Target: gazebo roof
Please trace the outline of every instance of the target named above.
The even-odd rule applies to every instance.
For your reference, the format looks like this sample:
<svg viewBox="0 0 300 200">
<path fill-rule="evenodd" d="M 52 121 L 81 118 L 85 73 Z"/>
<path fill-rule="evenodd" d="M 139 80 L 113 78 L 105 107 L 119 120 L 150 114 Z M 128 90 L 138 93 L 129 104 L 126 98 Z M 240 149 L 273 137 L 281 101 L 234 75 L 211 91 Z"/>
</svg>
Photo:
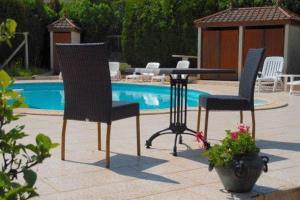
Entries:
<svg viewBox="0 0 300 200">
<path fill-rule="evenodd" d="M 49 31 L 64 32 L 69 32 L 73 31 L 77 32 L 81 32 L 81 29 L 77 26 L 75 25 L 73 21 L 65 17 L 63 17 L 58 20 L 47 26 Z"/>
<path fill-rule="evenodd" d="M 273 25 L 296 24 L 300 24 L 300 16 L 286 9 L 279 6 L 271 6 L 267 7 L 257 7 L 237 8 L 233 8 L 229 9 L 198 19 L 194 21 L 195 26 L 200 27 L 221 27 L 244 26 L 262 26 Z"/>
</svg>

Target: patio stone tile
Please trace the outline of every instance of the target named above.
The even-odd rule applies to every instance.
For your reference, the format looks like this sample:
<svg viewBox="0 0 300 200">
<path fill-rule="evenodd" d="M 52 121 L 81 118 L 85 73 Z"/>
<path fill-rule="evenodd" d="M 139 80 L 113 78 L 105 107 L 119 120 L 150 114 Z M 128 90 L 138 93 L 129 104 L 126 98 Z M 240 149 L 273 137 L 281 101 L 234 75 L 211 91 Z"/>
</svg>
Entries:
<svg viewBox="0 0 300 200">
<path fill-rule="evenodd" d="M 163 174 L 169 174 L 178 172 L 185 171 L 185 169 L 181 167 L 173 165 L 170 163 L 168 162 L 157 165 L 153 165 L 153 163 L 141 163 L 133 167 L 136 169 L 140 171 L 141 169 L 144 172 L 149 173 L 162 175 Z"/>
<path fill-rule="evenodd" d="M 288 186 L 288 184 L 298 186 L 300 185 L 300 165 L 296 165 L 291 167 L 285 168 L 278 170 L 269 172 L 268 175 L 269 176 L 275 177 L 280 180 L 287 183 Z"/>
<path fill-rule="evenodd" d="M 69 191 L 74 190 L 96 186 L 100 185 L 111 184 L 123 181 L 133 179 L 127 176 L 115 173 L 112 171 L 99 169 L 98 171 L 92 172 L 82 173 L 72 174 L 68 176 L 49 178 L 44 178 L 45 182 L 52 186 L 54 188 L 58 191 Z M 127 172 L 125 173 L 130 173 L 133 169 L 127 168 L 122 170 Z"/>
<path fill-rule="evenodd" d="M 44 195 L 56 193 L 58 192 L 55 188 L 48 184 L 41 178 L 39 177 L 37 180 L 36 184 L 35 185 L 38 189 L 39 196 L 40 195 Z"/>
<path fill-rule="evenodd" d="M 256 183 L 256 184 L 253 189 L 253 191 L 255 191 L 261 194 L 262 193 L 267 193 L 279 190 L 288 189 L 291 187 L 296 186 L 289 182 L 281 179 L 276 176 L 272 175 L 272 172 L 267 172 L 269 173 L 263 173 L 260 177 Z"/>
<path fill-rule="evenodd" d="M 253 191 L 246 193 L 231 193 L 226 191 L 223 186 L 222 183 L 218 182 L 216 183 L 209 184 L 194 186 L 196 187 L 191 187 L 187 189 L 187 190 L 196 194 L 197 194 L 199 199 L 212 200 L 228 199 L 232 200 L 239 199 L 249 199 L 254 196 L 258 194 L 257 192 Z"/>
<path fill-rule="evenodd" d="M 149 195 L 158 194 L 162 192 L 166 192 L 172 190 L 176 190 L 190 186 L 196 183 L 189 180 L 177 178 L 172 176 L 163 177 L 163 176 L 152 177 L 150 175 L 141 179 L 116 183 L 101 185 L 102 186 L 90 187 L 79 190 L 75 190 L 61 193 L 50 195 L 41 196 L 40 198 L 44 200 L 51 199 L 97 199 L 129 199 L 143 197 Z"/>
<path fill-rule="evenodd" d="M 198 200 L 202 198 L 198 195 L 187 190 L 175 190 L 177 191 L 173 191 L 159 194 L 155 195 L 146 196 L 141 198 L 133 199 L 136 200 L 185 200 Z"/>
<path fill-rule="evenodd" d="M 188 180 L 190 180 L 198 184 L 199 185 L 205 184 L 209 184 L 219 182 L 219 178 L 215 170 L 209 172 L 207 168 L 199 168 L 201 169 L 197 169 L 186 171 L 184 171 L 174 174 L 174 176 L 187 179 Z"/>
</svg>

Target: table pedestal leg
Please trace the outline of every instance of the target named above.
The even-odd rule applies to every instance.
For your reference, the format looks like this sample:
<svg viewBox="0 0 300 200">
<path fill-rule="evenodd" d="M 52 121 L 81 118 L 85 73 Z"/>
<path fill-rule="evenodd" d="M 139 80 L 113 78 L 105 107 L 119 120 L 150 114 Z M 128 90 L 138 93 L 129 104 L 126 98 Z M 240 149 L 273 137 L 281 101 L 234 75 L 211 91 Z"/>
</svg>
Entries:
<svg viewBox="0 0 300 200">
<path fill-rule="evenodd" d="M 177 157 L 177 141 L 179 135 L 179 144 L 183 143 L 182 135 L 188 135 L 195 136 L 197 132 L 188 128 L 187 127 L 187 93 L 188 75 L 177 75 L 175 79 L 171 74 L 170 79 L 171 84 L 170 91 L 170 123 L 168 128 L 164 129 L 153 134 L 146 142 L 146 147 L 149 148 L 152 146 L 152 141 L 156 138 L 162 135 L 169 134 L 175 134 L 175 138 L 173 150 L 173 155 Z M 209 148 L 209 144 L 205 142 L 205 146 Z"/>
</svg>

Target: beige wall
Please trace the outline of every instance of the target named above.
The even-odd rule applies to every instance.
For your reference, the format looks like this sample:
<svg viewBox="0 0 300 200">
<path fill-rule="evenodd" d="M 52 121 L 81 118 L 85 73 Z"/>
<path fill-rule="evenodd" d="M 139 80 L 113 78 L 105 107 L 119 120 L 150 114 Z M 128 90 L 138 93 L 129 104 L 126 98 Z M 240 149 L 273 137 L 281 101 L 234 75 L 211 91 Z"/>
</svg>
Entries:
<svg viewBox="0 0 300 200">
<path fill-rule="evenodd" d="M 75 32 L 71 32 L 71 43 L 80 43 L 80 33 Z"/>
<path fill-rule="evenodd" d="M 299 26 L 289 25 L 288 28 L 288 42 L 286 56 L 286 66 L 287 68 L 286 73 L 299 74 L 300 74 L 300 28 Z"/>
</svg>

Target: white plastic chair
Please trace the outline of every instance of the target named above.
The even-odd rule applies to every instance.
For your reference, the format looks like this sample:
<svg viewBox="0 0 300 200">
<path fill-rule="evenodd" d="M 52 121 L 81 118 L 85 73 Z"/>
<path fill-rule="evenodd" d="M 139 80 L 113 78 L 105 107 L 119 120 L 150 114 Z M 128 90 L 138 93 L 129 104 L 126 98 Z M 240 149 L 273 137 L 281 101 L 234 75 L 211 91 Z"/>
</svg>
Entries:
<svg viewBox="0 0 300 200">
<path fill-rule="evenodd" d="M 112 80 L 120 80 L 121 74 L 119 68 L 120 70 L 120 63 L 118 62 L 109 62 L 110 75 Z"/>
<path fill-rule="evenodd" d="M 279 75 L 281 75 L 283 71 L 284 62 L 284 58 L 282 57 L 266 57 L 262 70 L 260 77 L 257 78 L 258 92 L 260 92 L 262 88 L 263 85 L 273 85 L 273 92 L 275 92 L 278 84 L 281 84 L 282 86 L 282 81 Z"/>
<path fill-rule="evenodd" d="M 157 71 L 158 67 L 159 69 L 160 63 L 154 62 L 151 62 L 147 63 L 145 70 L 146 68 L 146 72 L 143 72 L 142 75 L 142 79 L 144 80 L 148 79 L 148 80 L 152 78 L 154 76 L 158 74 L 158 69 Z"/>
<path fill-rule="evenodd" d="M 142 72 L 141 74 L 136 74 L 136 71 L 133 74 L 129 75 L 126 76 L 126 80 L 131 79 L 138 79 L 142 77 L 143 79 L 148 76 L 149 77 L 150 75 L 150 77 L 155 75 L 158 71 L 157 69 L 159 68 L 160 64 L 161 63 L 154 62 L 151 62 L 147 63 L 147 64 L 145 68 L 146 72 Z M 135 69 L 137 70 L 139 69 Z"/>
<path fill-rule="evenodd" d="M 189 68 L 190 62 L 187 60 L 181 60 L 180 62 L 179 60 L 176 66 L 177 69 L 185 69 Z M 150 81 L 156 80 L 160 80 L 163 84 L 166 78 L 165 74 L 161 74 L 163 75 L 153 76 L 152 75 L 152 80 Z M 178 76 L 176 75 L 171 75 L 175 78 Z M 182 76 L 184 76 L 183 74 Z"/>
</svg>

